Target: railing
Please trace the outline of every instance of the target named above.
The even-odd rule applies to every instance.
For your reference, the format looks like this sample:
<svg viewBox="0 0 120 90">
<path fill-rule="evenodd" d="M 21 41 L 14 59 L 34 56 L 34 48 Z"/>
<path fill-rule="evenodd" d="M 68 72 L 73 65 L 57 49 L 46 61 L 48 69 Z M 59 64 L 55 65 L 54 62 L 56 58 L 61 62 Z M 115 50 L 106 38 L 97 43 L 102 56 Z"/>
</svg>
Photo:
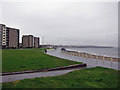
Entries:
<svg viewBox="0 0 120 90">
<path fill-rule="evenodd" d="M 73 56 L 77 56 L 86 58 L 97 59 L 101 60 L 105 61 L 103 60 L 114 62 L 120 62 L 120 58 L 111 57 L 98 55 L 92 54 L 87 53 L 83 52 L 70 51 L 66 50 L 61 50 L 61 53 L 63 53 Z"/>
</svg>

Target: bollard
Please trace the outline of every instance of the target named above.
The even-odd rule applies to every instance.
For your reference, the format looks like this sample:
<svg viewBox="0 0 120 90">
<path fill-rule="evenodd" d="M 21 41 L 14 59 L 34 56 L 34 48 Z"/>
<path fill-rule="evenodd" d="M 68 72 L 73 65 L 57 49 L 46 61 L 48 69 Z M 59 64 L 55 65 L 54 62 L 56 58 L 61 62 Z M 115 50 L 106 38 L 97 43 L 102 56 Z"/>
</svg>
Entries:
<svg viewBox="0 0 120 90">
<path fill-rule="evenodd" d="M 72 52 L 72 56 L 74 56 L 74 52 Z"/>
<path fill-rule="evenodd" d="M 79 53 L 77 51 L 77 56 L 79 56 Z"/>
<path fill-rule="evenodd" d="M 67 55 L 69 55 L 69 52 L 67 50 Z"/>
<path fill-rule="evenodd" d="M 70 55 L 70 52 L 68 52 L 68 55 Z"/>
<path fill-rule="evenodd" d="M 93 57 L 92 59 L 92 54 L 90 54 L 91 63 L 92 61 Z"/>
<path fill-rule="evenodd" d="M 86 60 L 87 62 L 87 53 L 85 53 Z"/>
<path fill-rule="evenodd" d="M 83 60 L 83 53 L 81 53 L 82 57 Z"/>
<path fill-rule="evenodd" d="M 81 53 L 79 53 L 80 58 L 81 57 Z"/>
<path fill-rule="evenodd" d="M 103 57 L 103 66 L 104 64 L 104 55 Z"/>
<path fill-rule="evenodd" d="M 82 57 L 82 54 L 80 52 L 80 57 Z"/>
<path fill-rule="evenodd" d="M 75 56 L 75 53 L 73 51 L 73 56 Z"/>
<path fill-rule="evenodd" d="M 98 62 L 98 56 L 96 54 L 96 65 Z"/>
<path fill-rule="evenodd" d="M 111 67 L 113 63 L 113 58 L 111 56 Z"/>
<path fill-rule="evenodd" d="M 80 53 L 78 53 L 79 58 L 80 57 Z"/>
<path fill-rule="evenodd" d="M 77 56 L 77 52 L 75 52 L 75 56 Z"/>
<path fill-rule="evenodd" d="M 72 52 L 73 57 L 74 56 L 74 52 Z"/>
<path fill-rule="evenodd" d="M 72 57 L 72 53 L 71 51 L 71 55 Z"/>
<path fill-rule="evenodd" d="M 79 55 L 82 61 L 82 53 L 79 53 Z"/>
</svg>

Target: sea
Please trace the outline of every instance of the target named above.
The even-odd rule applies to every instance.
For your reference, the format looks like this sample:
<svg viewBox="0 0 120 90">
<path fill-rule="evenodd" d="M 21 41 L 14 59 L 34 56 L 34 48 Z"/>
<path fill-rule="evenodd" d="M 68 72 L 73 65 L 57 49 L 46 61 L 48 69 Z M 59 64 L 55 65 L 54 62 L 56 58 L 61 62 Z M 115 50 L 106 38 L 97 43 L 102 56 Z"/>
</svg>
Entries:
<svg viewBox="0 0 120 90">
<path fill-rule="evenodd" d="M 112 47 L 114 48 L 64 48 L 67 50 L 81 52 L 86 52 L 86 53 L 98 55 L 111 57 L 120 58 L 120 53 L 117 52 L 120 50 L 120 48 L 116 47 Z M 119 50 L 118 51 L 118 49 L 119 49 Z"/>
</svg>

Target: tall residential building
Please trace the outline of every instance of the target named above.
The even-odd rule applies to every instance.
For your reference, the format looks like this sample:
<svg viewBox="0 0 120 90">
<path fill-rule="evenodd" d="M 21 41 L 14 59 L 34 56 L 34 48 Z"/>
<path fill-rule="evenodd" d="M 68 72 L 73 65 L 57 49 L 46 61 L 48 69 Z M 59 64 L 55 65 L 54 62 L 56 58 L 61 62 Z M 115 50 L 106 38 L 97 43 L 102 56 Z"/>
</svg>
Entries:
<svg viewBox="0 0 120 90">
<path fill-rule="evenodd" d="M 2 48 L 19 48 L 19 29 L 8 27 L 4 26 L 6 25 L 0 24 L 0 29 L 2 37 L 1 36 Z"/>
<path fill-rule="evenodd" d="M 2 47 L 2 25 L 0 23 L 0 50 Z"/>
<path fill-rule="evenodd" d="M 0 27 L 1 31 L 1 37 L 2 35 L 1 39 L 2 47 L 8 47 L 9 45 L 8 46 L 8 41 L 6 40 L 7 36 L 6 26 L 2 24 L 0 24 L 1 29 Z"/>
<path fill-rule="evenodd" d="M 34 46 L 34 42 L 33 44 L 34 40 L 33 35 L 23 35 L 22 40 L 22 44 L 23 48 L 33 48 Z"/>
<path fill-rule="evenodd" d="M 12 28 L 8 27 L 6 27 L 6 29 L 8 36 L 6 39 L 8 39 L 9 48 L 19 48 L 19 29 Z"/>
<path fill-rule="evenodd" d="M 39 37 L 34 37 L 34 48 L 38 48 L 39 46 Z"/>
</svg>

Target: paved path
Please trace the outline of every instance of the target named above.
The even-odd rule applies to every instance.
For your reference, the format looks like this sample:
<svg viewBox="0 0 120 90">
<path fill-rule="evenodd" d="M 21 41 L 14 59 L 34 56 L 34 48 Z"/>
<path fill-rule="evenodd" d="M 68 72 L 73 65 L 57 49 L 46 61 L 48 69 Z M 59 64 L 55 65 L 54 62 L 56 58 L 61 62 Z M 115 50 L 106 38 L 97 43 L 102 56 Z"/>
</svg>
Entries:
<svg viewBox="0 0 120 90">
<path fill-rule="evenodd" d="M 99 66 L 110 68 L 118 70 L 118 62 L 116 62 L 105 61 L 94 59 L 86 58 L 75 56 L 73 56 L 62 53 L 61 52 L 60 48 L 58 48 L 54 50 L 48 50 L 47 54 L 58 57 L 70 60 L 75 61 L 86 63 L 88 68 Z M 120 69 L 119 68 L 119 70 L 120 70 Z"/>
<path fill-rule="evenodd" d="M 12 75 L 0 76 L 1 79 L 2 77 L 2 80 L 0 80 L 0 83 L 5 82 L 9 82 L 19 80 L 28 79 L 33 78 L 42 77 L 55 76 L 62 75 L 75 70 L 78 70 L 79 68 L 76 69 L 64 70 L 53 71 L 41 72 L 34 73 L 22 74 Z"/>
</svg>

